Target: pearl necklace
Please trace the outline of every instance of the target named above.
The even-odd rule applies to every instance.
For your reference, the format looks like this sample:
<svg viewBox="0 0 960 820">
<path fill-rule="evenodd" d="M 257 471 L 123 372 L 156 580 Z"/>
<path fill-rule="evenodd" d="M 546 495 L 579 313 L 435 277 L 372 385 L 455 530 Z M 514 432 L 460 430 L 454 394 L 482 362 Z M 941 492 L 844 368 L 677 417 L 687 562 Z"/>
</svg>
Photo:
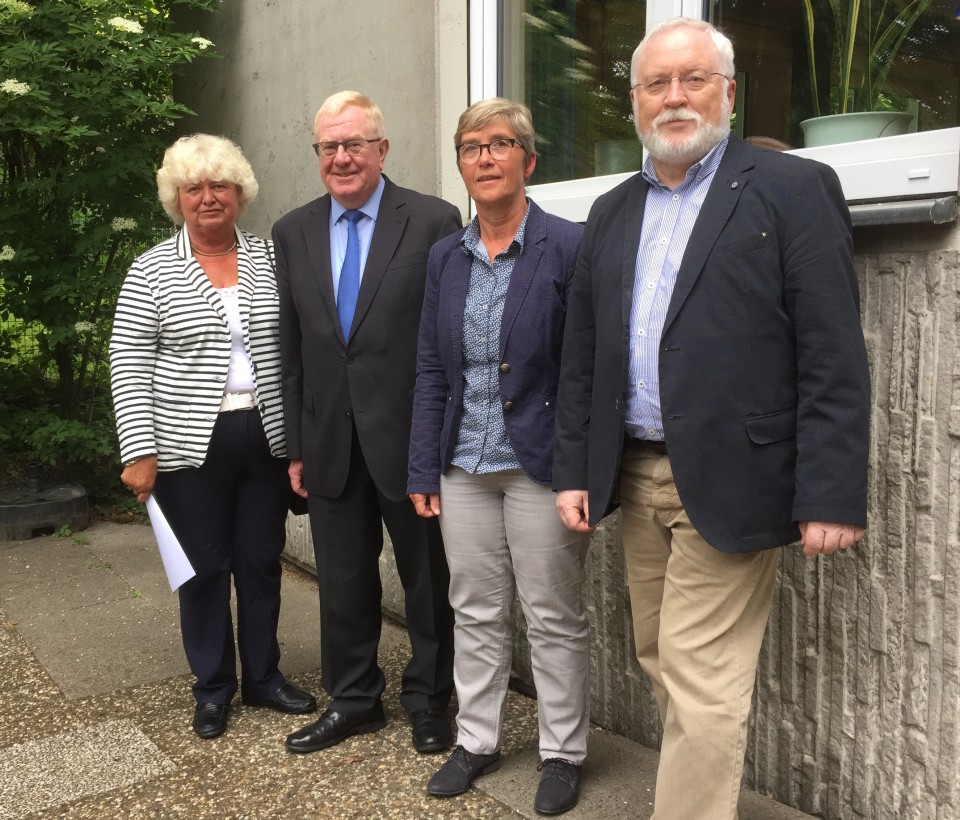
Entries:
<svg viewBox="0 0 960 820">
<path fill-rule="evenodd" d="M 192 247 L 193 252 L 202 256 L 209 257 L 220 257 L 228 255 L 237 248 L 237 243 L 235 239 L 230 248 L 222 252 L 211 253 L 202 251 L 195 247 Z"/>
</svg>

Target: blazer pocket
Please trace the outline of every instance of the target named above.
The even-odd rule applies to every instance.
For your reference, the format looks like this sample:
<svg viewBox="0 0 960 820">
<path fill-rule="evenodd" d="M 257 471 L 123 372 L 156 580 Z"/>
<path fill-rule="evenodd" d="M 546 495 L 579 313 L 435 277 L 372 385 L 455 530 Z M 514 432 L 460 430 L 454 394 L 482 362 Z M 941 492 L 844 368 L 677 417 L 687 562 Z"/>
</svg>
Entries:
<svg viewBox="0 0 960 820">
<path fill-rule="evenodd" d="M 719 244 L 715 247 L 714 252 L 718 254 L 724 254 L 735 255 L 744 253 L 773 245 L 776 239 L 773 231 L 759 231 L 746 237 Z"/>
<path fill-rule="evenodd" d="M 389 271 L 407 267 L 419 266 L 425 269 L 427 261 L 427 252 L 418 252 L 416 253 L 403 255 L 392 259 L 388 267 Z"/>
<path fill-rule="evenodd" d="M 788 409 L 750 417 L 745 420 L 747 434 L 752 442 L 759 445 L 763 445 L 796 438 L 797 408 L 788 408 Z"/>
</svg>

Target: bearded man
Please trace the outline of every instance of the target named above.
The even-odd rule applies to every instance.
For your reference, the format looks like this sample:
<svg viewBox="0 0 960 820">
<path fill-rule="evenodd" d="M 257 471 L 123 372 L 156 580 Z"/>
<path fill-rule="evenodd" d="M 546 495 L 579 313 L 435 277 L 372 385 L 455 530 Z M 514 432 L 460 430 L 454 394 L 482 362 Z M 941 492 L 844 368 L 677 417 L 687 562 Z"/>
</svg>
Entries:
<svg viewBox="0 0 960 820">
<path fill-rule="evenodd" d="M 674 18 L 649 32 L 633 54 L 631 97 L 636 128 L 648 155 L 642 171 L 597 200 L 588 219 L 568 303 L 558 400 L 554 482 L 559 513 L 570 530 L 589 531 L 619 500 L 637 658 L 652 682 L 664 728 L 653 818 L 660 820 L 729 820 L 736 817 L 752 692 L 782 546 L 800 540 L 805 556 L 828 555 L 857 543 L 866 527 L 869 379 L 854 270 L 849 213 L 835 172 L 823 164 L 750 146 L 728 133 L 735 92 L 733 48 L 729 40 L 706 22 Z"/>
</svg>

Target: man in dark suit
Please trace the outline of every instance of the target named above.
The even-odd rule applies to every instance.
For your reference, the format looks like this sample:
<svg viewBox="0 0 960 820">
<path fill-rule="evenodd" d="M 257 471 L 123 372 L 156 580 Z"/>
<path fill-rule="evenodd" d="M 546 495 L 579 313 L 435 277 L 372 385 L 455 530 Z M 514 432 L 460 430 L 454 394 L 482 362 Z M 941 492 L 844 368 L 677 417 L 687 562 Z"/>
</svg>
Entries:
<svg viewBox="0 0 960 820">
<path fill-rule="evenodd" d="M 866 522 L 869 380 L 853 265 L 849 215 L 838 180 L 830 167 L 781 153 L 753 149 L 728 133 L 735 90 L 732 44 L 711 26 L 697 21 L 671 20 L 650 31 L 633 56 L 631 97 L 637 130 L 649 155 L 643 171 L 598 199 L 588 219 L 569 301 L 558 401 L 554 483 L 560 515 L 571 530 L 591 530 L 617 499 L 622 506 L 624 546 L 638 660 L 652 681 L 664 725 L 654 815 L 659 820 L 717 820 L 736 817 L 749 711 L 759 653 L 775 585 L 780 546 L 802 539 L 804 553 L 815 557 L 849 547 L 861 538 Z"/>
<path fill-rule="evenodd" d="M 389 146 L 379 108 L 363 94 L 343 91 L 326 99 L 315 117 L 314 132 L 321 176 L 328 194 L 283 216 L 273 228 L 279 289 L 284 409 L 292 489 L 308 501 L 320 592 L 322 676 L 331 704 L 316 722 L 287 737 L 288 750 L 307 753 L 331 746 L 351 735 L 377 731 L 386 724 L 381 699 L 386 680 L 376 661 L 381 621 L 379 557 L 383 545 L 382 521 L 390 535 L 403 588 L 412 657 L 404 672 L 400 700 L 411 719 L 414 747 L 421 752 L 442 752 L 453 743 L 446 709 L 452 690 L 452 613 L 447 600 L 449 577 L 438 524 L 418 517 L 405 493 L 417 338 L 428 252 L 433 243 L 462 226 L 459 212 L 445 201 L 396 186 L 381 173 Z"/>
</svg>

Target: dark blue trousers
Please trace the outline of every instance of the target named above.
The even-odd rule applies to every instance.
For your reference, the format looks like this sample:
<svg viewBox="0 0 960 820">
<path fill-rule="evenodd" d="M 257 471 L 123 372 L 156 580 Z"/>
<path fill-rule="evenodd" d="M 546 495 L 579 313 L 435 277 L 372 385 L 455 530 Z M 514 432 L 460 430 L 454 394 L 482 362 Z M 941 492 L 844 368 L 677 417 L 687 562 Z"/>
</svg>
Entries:
<svg viewBox="0 0 960 820">
<path fill-rule="evenodd" d="M 244 691 L 254 695 L 270 695 L 285 681 L 278 668 L 280 652 L 276 634 L 279 616 L 281 573 L 280 557 L 285 541 L 285 523 L 289 498 L 288 460 L 271 457 L 257 409 L 220 413 L 213 432 L 206 461 L 201 467 L 159 473 L 153 493 L 197 574 L 179 589 L 182 640 L 189 665 L 197 680 L 192 689 L 197 702 L 229 703 L 238 687 L 234 633 L 230 605 L 232 576 L 237 595 L 237 624 L 236 647 L 239 651 Z"/>
</svg>

